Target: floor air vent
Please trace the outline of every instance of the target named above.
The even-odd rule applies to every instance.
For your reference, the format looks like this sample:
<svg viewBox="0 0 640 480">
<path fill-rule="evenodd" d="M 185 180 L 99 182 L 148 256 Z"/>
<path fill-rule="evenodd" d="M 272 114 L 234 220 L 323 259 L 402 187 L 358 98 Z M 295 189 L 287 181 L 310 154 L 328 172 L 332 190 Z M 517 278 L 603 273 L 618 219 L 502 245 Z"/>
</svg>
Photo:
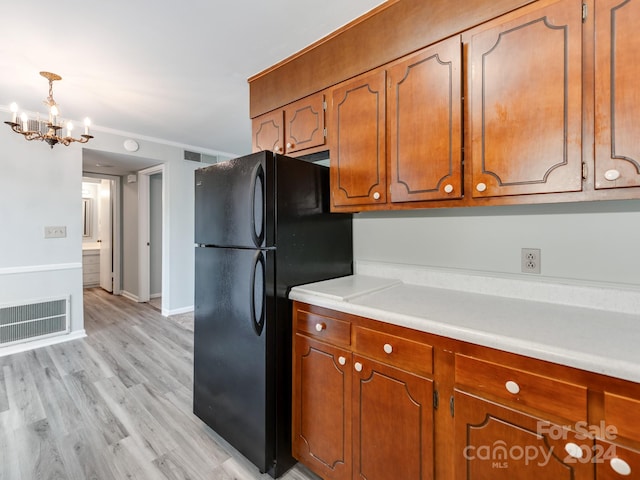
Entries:
<svg viewBox="0 0 640 480">
<path fill-rule="evenodd" d="M 70 299 L 62 298 L 0 307 L 0 347 L 15 343 L 61 334 L 68 333 L 69 329 L 69 305 Z"/>
</svg>

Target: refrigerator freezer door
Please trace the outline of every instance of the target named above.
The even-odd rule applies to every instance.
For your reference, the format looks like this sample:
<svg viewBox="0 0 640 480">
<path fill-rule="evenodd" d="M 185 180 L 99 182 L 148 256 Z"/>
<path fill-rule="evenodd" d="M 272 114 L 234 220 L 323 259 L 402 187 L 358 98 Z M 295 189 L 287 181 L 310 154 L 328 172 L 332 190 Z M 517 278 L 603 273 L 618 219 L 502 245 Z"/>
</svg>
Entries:
<svg viewBox="0 0 640 480">
<path fill-rule="evenodd" d="M 272 350 L 273 333 L 269 332 L 275 308 L 273 293 L 273 265 L 275 251 L 225 248 L 195 248 L 196 271 L 194 353 L 194 413 L 256 465 L 263 472 L 271 468 L 274 457 L 275 404 L 273 380 L 268 374 L 271 361 L 267 352 Z"/>
<path fill-rule="evenodd" d="M 195 172 L 195 244 L 228 247 L 262 248 L 274 246 L 273 228 L 274 224 L 273 204 L 275 200 L 273 192 L 273 154 L 269 152 L 257 153 L 200 169 Z"/>
</svg>

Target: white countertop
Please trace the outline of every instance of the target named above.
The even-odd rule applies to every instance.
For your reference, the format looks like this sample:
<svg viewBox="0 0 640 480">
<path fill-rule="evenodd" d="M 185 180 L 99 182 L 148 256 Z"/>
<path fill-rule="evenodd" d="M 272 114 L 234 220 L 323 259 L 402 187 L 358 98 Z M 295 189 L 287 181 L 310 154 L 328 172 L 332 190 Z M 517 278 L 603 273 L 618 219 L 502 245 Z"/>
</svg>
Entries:
<svg viewBox="0 0 640 480">
<path fill-rule="evenodd" d="M 636 382 L 640 382 L 640 315 L 496 295 L 470 292 L 409 283 L 393 278 L 360 274 L 296 287 L 291 290 L 291 299 L 439 335 Z"/>
</svg>

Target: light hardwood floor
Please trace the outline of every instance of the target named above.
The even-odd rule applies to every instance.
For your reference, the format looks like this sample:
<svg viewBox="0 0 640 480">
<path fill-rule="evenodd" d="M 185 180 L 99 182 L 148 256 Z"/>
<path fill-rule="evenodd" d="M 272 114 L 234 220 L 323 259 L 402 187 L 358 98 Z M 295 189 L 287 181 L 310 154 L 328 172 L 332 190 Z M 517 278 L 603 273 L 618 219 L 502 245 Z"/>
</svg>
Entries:
<svg viewBox="0 0 640 480">
<path fill-rule="evenodd" d="M 100 289 L 85 289 L 85 326 L 87 338 L 0 358 L 0 480 L 91 479 L 107 480 L 140 479 L 247 480 L 268 479 L 192 413 L 193 332 L 189 328 L 189 322 L 178 322 L 162 317 L 158 311 L 146 304 L 137 304 L 123 297 L 112 296 Z M 284 480 L 315 480 L 319 479 L 299 464 L 280 478 Z"/>
</svg>

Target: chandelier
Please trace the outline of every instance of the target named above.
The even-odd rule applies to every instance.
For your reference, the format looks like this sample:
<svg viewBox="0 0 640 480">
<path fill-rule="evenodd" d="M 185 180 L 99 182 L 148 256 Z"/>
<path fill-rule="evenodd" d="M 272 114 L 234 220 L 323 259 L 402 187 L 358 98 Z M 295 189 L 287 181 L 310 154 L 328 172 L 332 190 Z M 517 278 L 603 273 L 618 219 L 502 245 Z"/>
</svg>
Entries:
<svg viewBox="0 0 640 480">
<path fill-rule="evenodd" d="M 49 96 L 44 100 L 44 104 L 48 106 L 48 121 L 41 121 L 39 113 L 36 119 L 29 119 L 28 115 L 24 112 L 20 115 L 20 120 L 18 123 L 18 107 L 16 103 L 11 104 L 10 109 L 12 116 L 12 120 L 4 122 L 15 132 L 21 134 L 29 141 L 38 140 L 47 142 L 52 149 L 54 145 L 60 143 L 67 146 L 74 142 L 86 143 L 94 137 L 89 134 L 90 121 L 88 117 L 84 119 L 84 133 L 78 138 L 72 137 L 72 131 L 74 127 L 71 121 L 65 122 L 66 136 L 59 135 L 63 129 L 62 122 L 59 117 L 59 111 L 58 106 L 53 97 L 53 81 L 61 80 L 63 78 L 57 74 L 43 71 L 39 73 L 49 81 Z"/>
</svg>

